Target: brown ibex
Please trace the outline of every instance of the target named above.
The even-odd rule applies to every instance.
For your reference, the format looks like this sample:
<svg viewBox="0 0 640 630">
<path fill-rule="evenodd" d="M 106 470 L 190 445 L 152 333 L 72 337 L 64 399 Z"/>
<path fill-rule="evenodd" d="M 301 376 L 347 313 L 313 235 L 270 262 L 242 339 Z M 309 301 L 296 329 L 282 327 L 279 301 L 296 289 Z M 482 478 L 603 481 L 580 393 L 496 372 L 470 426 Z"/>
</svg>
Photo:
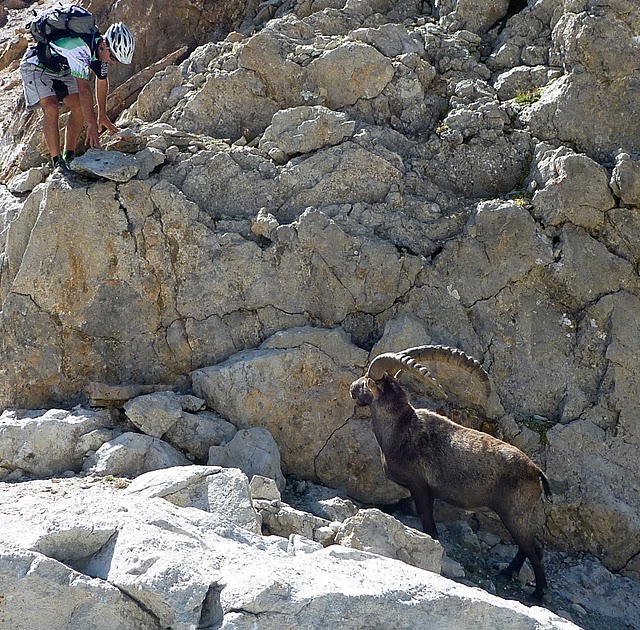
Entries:
<svg viewBox="0 0 640 630">
<path fill-rule="evenodd" d="M 422 346 L 395 353 L 382 354 L 371 362 L 365 375 L 351 384 L 350 393 L 358 405 L 370 407 L 374 434 L 380 447 L 383 468 L 387 477 L 410 491 L 425 532 L 434 538 L 438 536 L 433 514 L 434 499 L 440 499 L 455 506 L 469 510 L 487 507 L 497 513 L 519 548 L 515 557 L 504 572 L 509 578 L 514 578 L 528 557 L 533 568 L 536 582 L 533 598 L 541 600 L 547 584 L 542 563 L 543 549 L 534 534 L 534 514 L 543 492 L 550 497 L 550 488 L 544 472 L 521 450 L 488 434 L 458 425 L 447 418 L 428 409 L 415 409 L 410 403 L 407 395 L 395 378 L 404 370 L 443 390 L 420 361 L 453 364 L 465 370 L 484 387 L 488 396 L 491 390 L 489 377 L 479 363 L 459 350 L 442 346 Z"/>
</svg>

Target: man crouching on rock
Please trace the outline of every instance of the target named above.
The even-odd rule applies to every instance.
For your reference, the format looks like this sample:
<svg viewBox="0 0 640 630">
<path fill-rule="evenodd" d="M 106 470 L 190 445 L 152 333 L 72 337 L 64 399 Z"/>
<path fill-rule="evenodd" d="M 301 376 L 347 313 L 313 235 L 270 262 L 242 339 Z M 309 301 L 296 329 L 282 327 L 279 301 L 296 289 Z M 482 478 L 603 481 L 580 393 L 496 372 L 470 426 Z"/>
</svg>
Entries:
<svg viewBox="0 0 640 630">
<path fill-rule="evenodd" d="M 116 133 L 118 129 L 109 119 L 106 112 L 106 103 L 108 91 L 108 70 L 110 64 L 120 63 L 131 64 L 135 43 L 133 35 L 123 23 L 115 23 L 110 26 L 103 36 L 97 30 L 88 44 L 83 38 L 71 36 L 47 43 L 51 53 L 44 59 L 37 46 L 29 47 L 20 64 L 27 107 L 31 109 L 40 106 L 44 114 L 44 136 L 55 170 L 67 173 L 69 164 L 74 157 L 77 144 L 85 122 L 87 127 L 86 144 L 93 148 L 100 148 L 99 132 L 104 128 Z M 61 100 L 71 112 L 66 127 L 64 155 L 60 151 L 59 104 Z M 98 113 L 96 117 L 90 83 L 90 71 L 96 75 L 96 96 Z"/>
</svg>

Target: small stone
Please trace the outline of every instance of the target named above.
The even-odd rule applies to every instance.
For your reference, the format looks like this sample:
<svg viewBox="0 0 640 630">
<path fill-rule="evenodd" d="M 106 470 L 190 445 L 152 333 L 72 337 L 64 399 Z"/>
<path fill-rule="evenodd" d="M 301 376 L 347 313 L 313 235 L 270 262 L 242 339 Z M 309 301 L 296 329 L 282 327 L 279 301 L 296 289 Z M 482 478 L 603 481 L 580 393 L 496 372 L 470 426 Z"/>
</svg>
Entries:
<svg viewBox="0 0 640 630">
<path fill-rule="evenodd" d="M 281 499 L 281 495 L 274 480 L 260 475 L 254 475 L 251 480 L 249 485 L 250 493 L 252 499 L 268 500 L 273 501 L 273 500 L 280 501 Z"/>
</svg>

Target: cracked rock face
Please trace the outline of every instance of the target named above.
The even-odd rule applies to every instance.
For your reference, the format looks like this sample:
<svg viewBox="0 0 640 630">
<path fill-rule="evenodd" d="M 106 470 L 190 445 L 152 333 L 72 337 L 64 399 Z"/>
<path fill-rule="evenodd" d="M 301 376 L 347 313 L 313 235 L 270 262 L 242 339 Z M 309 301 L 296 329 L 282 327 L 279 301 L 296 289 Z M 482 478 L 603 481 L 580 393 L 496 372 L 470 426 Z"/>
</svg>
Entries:
<svg viewBox="0 0 640 630">
<path fill-rule="evenodd" d="M 594 552 L 609 568 L 637 578 L 640 531 L 638 390 L 639 339 L 640 192 L 637 3 L 537 0 L 510 18 L 500 33 L 485 30 L 509 11 L 510 2 L 439 1 L 439 16 L 431 16 L 431 2 L 281 0 L 226 17 L 238 30 L 224 40 L 205 43 L 180 64 L 156 75 L 119 122 L 131 135 L 114 141 L 132 169 L 114 179 L 51 178 L 30 193 L 2 191 L 0 291 L 0 406 L 39 407 L 82 403 L 88 382 L 172 384 L 190 374 L 211 409 L 239 428 L 268 427 L 281 451 L 283 471 L 340 488 L 363 501 L 393 502 L 403 491 L 384 480 L 366 416 L 354 414 L 347 384 L 363 373 L 375 345 L 391 350 L 429 342 L 457 346 L 480 360 L 490 374 L 504 415 L 493 428 L 545 464 L 557 498 L 547 513 L 547 540 L 570 550 Z M 0 156 L 3 182 L 40 159 L 34 116 L 20 109 L 6 124 Z M 9 63 L 0 70 L 14 108 L 17 72 Z M 463 420 L 469 414 L 437 399 L 428 403 Z M 194 18 L 180 2 L 175 14 Z"/>
</svg>

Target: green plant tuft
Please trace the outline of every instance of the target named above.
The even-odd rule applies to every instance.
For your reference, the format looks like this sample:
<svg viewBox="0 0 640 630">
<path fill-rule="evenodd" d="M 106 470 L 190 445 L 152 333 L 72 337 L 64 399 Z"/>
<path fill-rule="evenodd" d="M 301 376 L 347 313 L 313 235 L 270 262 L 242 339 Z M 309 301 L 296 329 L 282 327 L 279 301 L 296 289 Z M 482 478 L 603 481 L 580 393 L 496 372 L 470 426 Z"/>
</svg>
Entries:
<svg viewBox="0 0 640 630">
<path fill-rule="evenodd" d="M 542 88 L 538 87 L 525 91 L 519 91 L 516 95 L 515 99 L 516 103 L 523 105 L 529 105 L 534 103 L 538 101 L 541 97 L 542 92 Z"/>
</svg>

